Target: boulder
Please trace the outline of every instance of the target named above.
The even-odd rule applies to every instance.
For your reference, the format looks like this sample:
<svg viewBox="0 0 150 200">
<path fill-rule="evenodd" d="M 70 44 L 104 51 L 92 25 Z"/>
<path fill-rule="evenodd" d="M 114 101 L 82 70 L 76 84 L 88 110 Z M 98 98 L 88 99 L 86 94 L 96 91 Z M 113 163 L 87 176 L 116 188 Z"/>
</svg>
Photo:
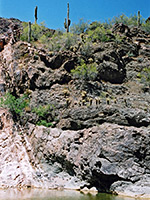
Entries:
<svg viewBox="0 0 150 200">
<path fill-rule="evenodd" d="M 121 68 L 121 70 L 118 65 L 112 62 L 106 61 L 105 61 L 99 65 L 98 68 L 98 79 L 101 80 L 108 81 L 112 83 L 122 83 L 124 80 L 126 76 L 126 72 L 125 69 Z"/>
<path fill-rule="evenodd" d="M 127 35 L 125 36 L 130 36 L 130 28 L 126 25 L 122 23 L 115 23 L 112 29 L 113 34 L 114 33 L 119 33 Z"/>
</svg>

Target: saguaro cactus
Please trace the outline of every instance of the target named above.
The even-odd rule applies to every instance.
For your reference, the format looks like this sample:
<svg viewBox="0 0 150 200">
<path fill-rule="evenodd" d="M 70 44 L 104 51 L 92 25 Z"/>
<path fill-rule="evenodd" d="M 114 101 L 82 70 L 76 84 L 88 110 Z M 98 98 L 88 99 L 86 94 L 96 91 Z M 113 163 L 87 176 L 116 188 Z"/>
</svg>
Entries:
<svg viewBox="0 0 150 200">
<path fill-rule="evenodd" d="M 137 24 L 137 25 L 139 28 L 141 24 L 140 21 L 140 11 L 138 11 Z"/>
<path fill-rule="evenodd" d="M 35 25 L 37 22 L 37 18 L 38 20 L 37 15 L 37 11 L 38 7 L 36 5 L 35 10 Z"/>
<path fill-rule="evenodd" d="M 65 18 L 64 26 L 67 32 L 69 32 L 69 27 L 71 23 L 71 20 L 69 18 L 69 2 L 67 5 L 67 19 Z"/>
<path fill-rule="evenodd" d="M 30 44 L 31 38 L 31 22 L 29 20 L 28 25 L 28 41 Z"/>
</svg>

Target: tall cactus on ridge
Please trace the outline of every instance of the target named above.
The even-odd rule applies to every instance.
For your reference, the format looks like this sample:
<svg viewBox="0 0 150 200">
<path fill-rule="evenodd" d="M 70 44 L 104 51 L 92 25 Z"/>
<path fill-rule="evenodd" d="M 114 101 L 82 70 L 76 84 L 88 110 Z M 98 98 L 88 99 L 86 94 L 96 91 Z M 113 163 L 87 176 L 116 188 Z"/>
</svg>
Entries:
<svg viewBox="0 0 150 200">
<path fill-rule="evenodd" d="M 140 17 L 141 19 L 140 15 L 140 11 L 138 11 L 137 24 L 137 25 L 139 28 L 141 24 L 140 21 Z"/>
<path fill-rule="evenodd" d="M 69 18 L 69 3 L 67 3 L 67 19 L 65 18 L 64 26 L 68 34 L 69 30 L 69 27 L 71 23 L 71 20 Z"/>
<path fill-rule="evenodd" d="M 31 22 L 29 20 L 28 27 L 28 41 L 30 44 L 31 38 Z"/>
<path fill-rule="evenodd" d="M 35 25 L 37 23 L 37 19 L 38 19 L 37 15 L 37 11 L 38 7 L 36 5 L 35 10 Z"/>
</svg>

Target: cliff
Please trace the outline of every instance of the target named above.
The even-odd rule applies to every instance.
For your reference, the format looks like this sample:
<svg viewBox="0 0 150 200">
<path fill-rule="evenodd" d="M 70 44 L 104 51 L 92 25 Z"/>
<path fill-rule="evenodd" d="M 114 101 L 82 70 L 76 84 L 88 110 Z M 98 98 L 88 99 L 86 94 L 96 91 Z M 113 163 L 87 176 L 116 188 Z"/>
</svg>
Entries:
<svg viewBox="0 0 150 200">
<path fill-rule="evenodd" d="M 24 42 L 19 39 L 22 28 L 22 24 L 19 20 L 11 19 L 8 20 L 0 18 L 0 23 L 4 26 L 1 32 L 0 65 L 0 89 L 2 98 L 1 103 L 2 107 L 0 111 L 0 162 L 2 163 L 0 167 L 0 187 L 36 187 L 56 189 L 82 189 L 86 187 L 105 192 L 110 192 L 132 196 L 149 197 L 150 193 L 149 179 L 150 177 L 149 156 L 150 118 L 150 91 L 149 76 L 150 54 L 150 35 L 139 28 L 135 27 L 130 28 L 122 24 L 118 24 L 113 27 L 110 37 L 114 38 L 115 34 L 119 34 L 122 39 L 121 41 L 111 40 L 103 42 L 101 41 L 90 44 L 87 50 L 82 36 L 79 42 L 75 46 L 57 51 L 51 51 L 37 42 L 31 43 Z M 88 67 L 87 78 L 74 76 L 73 71 L 78 66 L 82 67 L 85 65 Z M 97 66 L 93 76 L 90 78 L 89 73 L 91 69 L 90 66 Z M 21 101 L 26 102 L 24 108 L 20 103 Z M 83 64 L 78 61 L 84 60 Z"/>
</svg>

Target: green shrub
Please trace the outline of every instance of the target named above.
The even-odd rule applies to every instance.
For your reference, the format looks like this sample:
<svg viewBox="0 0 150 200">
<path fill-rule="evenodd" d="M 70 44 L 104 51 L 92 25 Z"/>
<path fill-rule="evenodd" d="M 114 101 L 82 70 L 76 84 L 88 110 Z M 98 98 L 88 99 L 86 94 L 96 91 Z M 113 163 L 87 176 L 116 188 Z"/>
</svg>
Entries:
<svg viewBox="0 0 150 200">
<path fill-rule="evenodd" d="M 118 34 L 114 34 L 114 38 L 113 41 L 117 42 L 115 43 L 120 43 L 124 40 L 124 36 L 122 36 Z"/>
<path fill-rule="evenodd" d="M 84 22 L 83 18 L 82 20 L 81 18 L 77 24 L 74 23 L 71 27 L 70 29 L 72 33 L 76 34 L 80 34 L 85 32 L 88 28 L 89 27 L 89 23 L 88 22 Z"/>
<path fill-rule="evenodd" d="M 37 122 L 37 125 L 40 126 L 42 125 L 46 127 L 52 127 L 53 125 L 53 123 L 49 122 L 48 122 L 45 120 L 41 120 Z"/>
<path fill-rule="evenodd" d="M 71 70 L 71 72 L 74 78 L 81 79 L 82 81 L 86 81 L 93 80 L 96 78 L 98 72 L 97 71 L 96 63 L 94 63 L 86 65 L 84 61 L 85 60 L 81 60 L 81 65 L 77 66 L 75 69 Z"/>
<path fill-rule="evenodd" d="M 102 25 L 101 27 L 98 27 L 94 30 L 90 30 L 86 33 L 88 34 L 87 37 L 88 41 L 97 42 L 107 42 L 112 40 L 109 36 L 110 33 L 111 35 L 111 31 L 109 29 L 105 29 Z"/>
<path fill-rule="evenodd" d="M 146 67 L 148 68 L 145 68 L 136 76 L 141 80 L 139 81 L 145 85 L 150 87 L 150 67 Z"/>
<path fill-rule="evenodd" d="M 48 104 L 43 106 L 41 105 L 37 107 L 34 107 L 32 110 L 32 112 L 36 113 L 37 117 L 38 117 L 36 123 L 38 125 L 42 125 L 48 127 L 52 126 L 53 125 L 52 122 L 54 120 L 53 117 L 54 106 L 50 104 Z"/>
<path fill-rule="evenodd" d="M 52 51 L 68 50 L 71 49 L 69 48 L 77 44 L 80 40 L 79 36 L 75 35 L 77 34 L 70 33 L 66 33 L 60 34 L 61 33 L 56 33 L 51 39 L 48 45 L 49 46 L 49 50 Z"/>
<path fill-rule="evenodd" d="M 81 55 L 85 56 L 85 58 L 87 58 L 91 56 L 92 52 L 92 43 L 87 41 L 86 43 L 82 44 L 81 49 L 80 47 L 80 51 Z"/>
<path fill-rule="evenodd" d="M 116 16 L 112 18 L 113 19 L 109 22 L 112 24 L 118 23 L 122 23 L 128 26 L 137 26 L 137 15 L 132 15 L 129 17 L 127 17 L 127 16 L 123 14 L 117 17 Z"/>
<path fill-rule="evenodd" d="M 100 22 L 96 21 L 93 22 L 89 25 L 88 30 L 91 30 L 92 31 L 99 27 L 103 26 L 102 25 Z"/>
<path fill-rule="evenodd" d="M 142 28 L 146 33 L 150 34 L 150 22 L 146 22 L 148 23 L 143 23 L 142 26 Z"/>
<path fill-rule="evenodd" d="M 109 29 L 113 27 L 112 26 L 116 23 L 123 23 L 125 25 L 130 26 L 128 27 L 133 26 L 137 26 L 137 14 L 131 15 L 129 17 L 124 14 L 121 14 L 121 15 L 113 17 L 111 20 L 109 17 L 109 19 L 102 23 L 98 22 L 97 25 L 98 28 L 101 24 L 105 29 Z M 141 15 L 140 20 L 141 24 L 144 24 L 145 22 L 145 20 Z"/>
<path fill-rule="evenodd" d="M 32 110 L 32 112 L 34 112 L 40 117 L 45 117 L 48 113 L 48 112 L 53 110 L 54 108 L 54 106 L 50 104 L 46 105 L 43 106 L 41 105 L 38 107 L 34 107 Z"/>
<path fill-rule="evenodd" d="M 44 35 L 42 35 L 39 39 L 39 40 L 42 44 L 46 44 L 48 40 L 46 36 Z"/>
<path fill-rule="evenodd" d="M 72 33 L 66 34 L 67 33 L 63 34 L 62 39 L 64 42 L 64 49 L 70 49 L 70 47 L 75 45 L 77 42 L 77 38 L 75 34 L 70 34 Z"/>
<path fill-rule="evenodd" d="M 44 43 L 46 43 L 48 39 L 48 38 L 52 37 L 52 33 L 47 27 L 46 29 L 45 25 L 43 21 L 40 25 L 36 24 L 32 24 L 31 27 L 31 41 L 34 41 L 41 40 L 42 44 L 43 42 L 43 36 L 44 38 Z M 29 23 L 25 22 L 21 25 L 23 25 L 23 29 L 20 39 L 24 41 L 28 41 L 28 24 Z"/>
<path fill-rule="evenodd" d="M 23 28 L 22 35 L 21 33 L 20 39 L 23 41 L 28 41 L 28 23 L 27 22 L 23 22 L 22 24 Z"/>
<path fill-rule="evenodd" d="M 17 98 L 11 94 L 10 93 L 6 93 L 4 96 L 5 97 L 1 97 L 0 102 L 0 107 L 7 108 L 13 115 L 17 116 L 19 116 L 17 115 L 22 116 L 24 110 L 28 105 L 29 107 L 29 101 L 30 103 L 28 96 L 26 95 L 25 94 L 20 97 Z"/>
</svg>

